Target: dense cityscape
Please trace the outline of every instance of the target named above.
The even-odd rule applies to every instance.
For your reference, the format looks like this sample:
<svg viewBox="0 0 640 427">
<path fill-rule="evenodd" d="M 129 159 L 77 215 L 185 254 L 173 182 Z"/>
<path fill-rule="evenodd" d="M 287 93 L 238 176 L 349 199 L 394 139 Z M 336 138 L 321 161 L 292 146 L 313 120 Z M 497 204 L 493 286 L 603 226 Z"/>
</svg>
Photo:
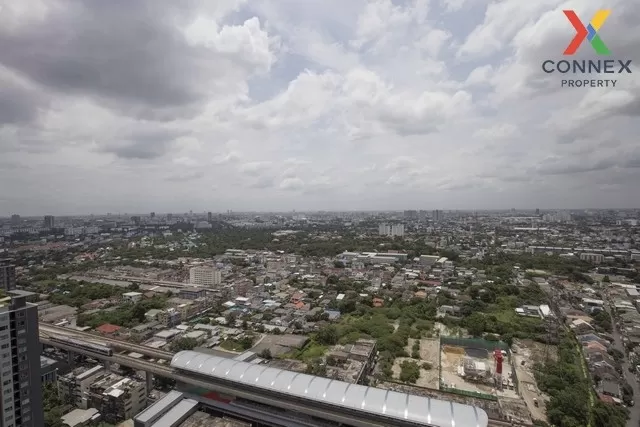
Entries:
<svg viewBox="0 0 640 427">
<path fill-rule="evenodd" d="M 634 405 L 640 369 L 640 231 L 638 210 L 511 211 L 298 212 L 276 213 L 204 213 L 21 217 L 17 214 L 2 220 L 0 273 L 7 334 L 2 338 L 18 362 L 14 371 L 22 382 L 14 416 L 52 427 L 98 426 L 415 425 L 615 426 L 638 425 L 640 413 Z M 367 403 L 357 384 L 372 401 L 378 389 L 409 396 L 399 409 L 383 411 Z M 411 405 L 410 398 L 429 401 L 428 422 Z M 327 386 L 336 388 L 337 402 L 326 396 Z M 243 387 L 257 387 L 258 395 L 247 394 Z M 460 405 L 444 411 L 441 401 Z M 360 424 L 344 420 L 355 412 Z M 476 419 L 470 420 L 467 408 L 475 408 Z M 252 369 L 263 373 L 247 381 Z M 317 395 L 313 383 L 326 393 Z"/>
</svg>

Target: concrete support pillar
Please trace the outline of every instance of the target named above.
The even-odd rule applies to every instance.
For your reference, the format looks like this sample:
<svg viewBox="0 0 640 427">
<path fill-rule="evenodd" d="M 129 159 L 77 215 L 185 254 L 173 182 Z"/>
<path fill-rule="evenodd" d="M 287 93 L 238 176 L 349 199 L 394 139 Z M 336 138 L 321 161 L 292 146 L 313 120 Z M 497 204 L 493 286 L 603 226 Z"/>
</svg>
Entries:
<svg viewBox="0 0 640 427">
<path fill-rule="evenodd" d="M 75 353 L 71 352 L 73 351 L 68 351 L 68 364 L 72 369 L 75 365 Z"/>
<path fill-rule="evenodd" d="M 154 386 L 153 381 L 153 374 L 149 372 L 146 372 L 146 380 L 147 394 L 148 394 L 152 391 Z"/>
<path fill-rule="evenodd" d="M 104 360 L 103 363 L 103 365 L 106 371 L 109 372 L 110 372 L 110 361 L 106 360 Z"/>
</svg>

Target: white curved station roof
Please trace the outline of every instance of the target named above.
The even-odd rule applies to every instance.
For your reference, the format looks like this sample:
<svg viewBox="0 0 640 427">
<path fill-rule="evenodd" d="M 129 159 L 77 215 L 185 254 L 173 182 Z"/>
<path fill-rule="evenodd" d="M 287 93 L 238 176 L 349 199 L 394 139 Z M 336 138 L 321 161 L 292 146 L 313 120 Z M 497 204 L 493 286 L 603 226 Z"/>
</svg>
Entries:
<svg viewBox="0 0 640 427">
<path fill-rule="evenodd" d="M 479 408 L 467 405 L 355 384 L 249 363 L 191 351 L 182 351 L 173 356 L 171 367 L 195 374 L 228 381 L 316 402 L 393 418 L 401 419 L 424 425 L 448 427 L 487 427 L 488 417 L 485 411 Z"/>
</svg>

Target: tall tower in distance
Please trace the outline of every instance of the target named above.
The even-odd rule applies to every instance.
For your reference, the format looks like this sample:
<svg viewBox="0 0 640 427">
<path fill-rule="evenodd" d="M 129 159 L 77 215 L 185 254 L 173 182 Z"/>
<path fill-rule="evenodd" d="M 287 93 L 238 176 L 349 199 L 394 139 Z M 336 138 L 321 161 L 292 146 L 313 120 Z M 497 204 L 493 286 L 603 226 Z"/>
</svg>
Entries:
<svg viewBox="0 0 640 427">
<path fill-rule="evenodd" d="M 10 258 L 0 258 L 0 290 L 7 291 L 15 289 L 16 285 L 15 266 Z"/>
<path fill-rule="evenodd" d="M 0 299 L 0 398 L 0 427 L 39 427 L 44 426 L 40 359 L 41 347 L 39 340 L 38 314 L 36 305 L 26 301 L 37 294 L 29 292 L 16 290 L 8 292 L 10 296 Z"/>
<path fill-rule="evenodd" d="M 10 222 L 11 220 L 11 225 L 12 227 L 16 227 L 20 225 L 21 221 L 21 219 L 20 215 L 16 214 L 13 214 L 11 217 Z"/>
<path fill-rule="evenodd" d="M 44 217 L 44 228 L 54 228 L 55 224 L 55 217 L 51 215 L 47 215 L 45 216 Z"/>
</svg>

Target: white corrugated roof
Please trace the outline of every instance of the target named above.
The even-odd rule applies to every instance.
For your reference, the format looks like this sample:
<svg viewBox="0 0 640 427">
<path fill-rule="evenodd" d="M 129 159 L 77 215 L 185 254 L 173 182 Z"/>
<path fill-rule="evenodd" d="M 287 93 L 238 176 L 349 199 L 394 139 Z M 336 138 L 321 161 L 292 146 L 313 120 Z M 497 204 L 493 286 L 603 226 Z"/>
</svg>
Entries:
<svg viewBox="0 0 640 427">
<path fill-rule="evenodd" d="M 354 410 L 431 425 L 477 426 L 484 427 L 488 426 L 488 416 L 482 409 L 472 406 L 355 384 L 234 360 L 191 351 L 183 351 L 176 354 L 171 361 L 171 367 L 198 375 L 235 382 L 250 387 L 303 399 L 307 399 L 332 406 Z"/>
</svg>

